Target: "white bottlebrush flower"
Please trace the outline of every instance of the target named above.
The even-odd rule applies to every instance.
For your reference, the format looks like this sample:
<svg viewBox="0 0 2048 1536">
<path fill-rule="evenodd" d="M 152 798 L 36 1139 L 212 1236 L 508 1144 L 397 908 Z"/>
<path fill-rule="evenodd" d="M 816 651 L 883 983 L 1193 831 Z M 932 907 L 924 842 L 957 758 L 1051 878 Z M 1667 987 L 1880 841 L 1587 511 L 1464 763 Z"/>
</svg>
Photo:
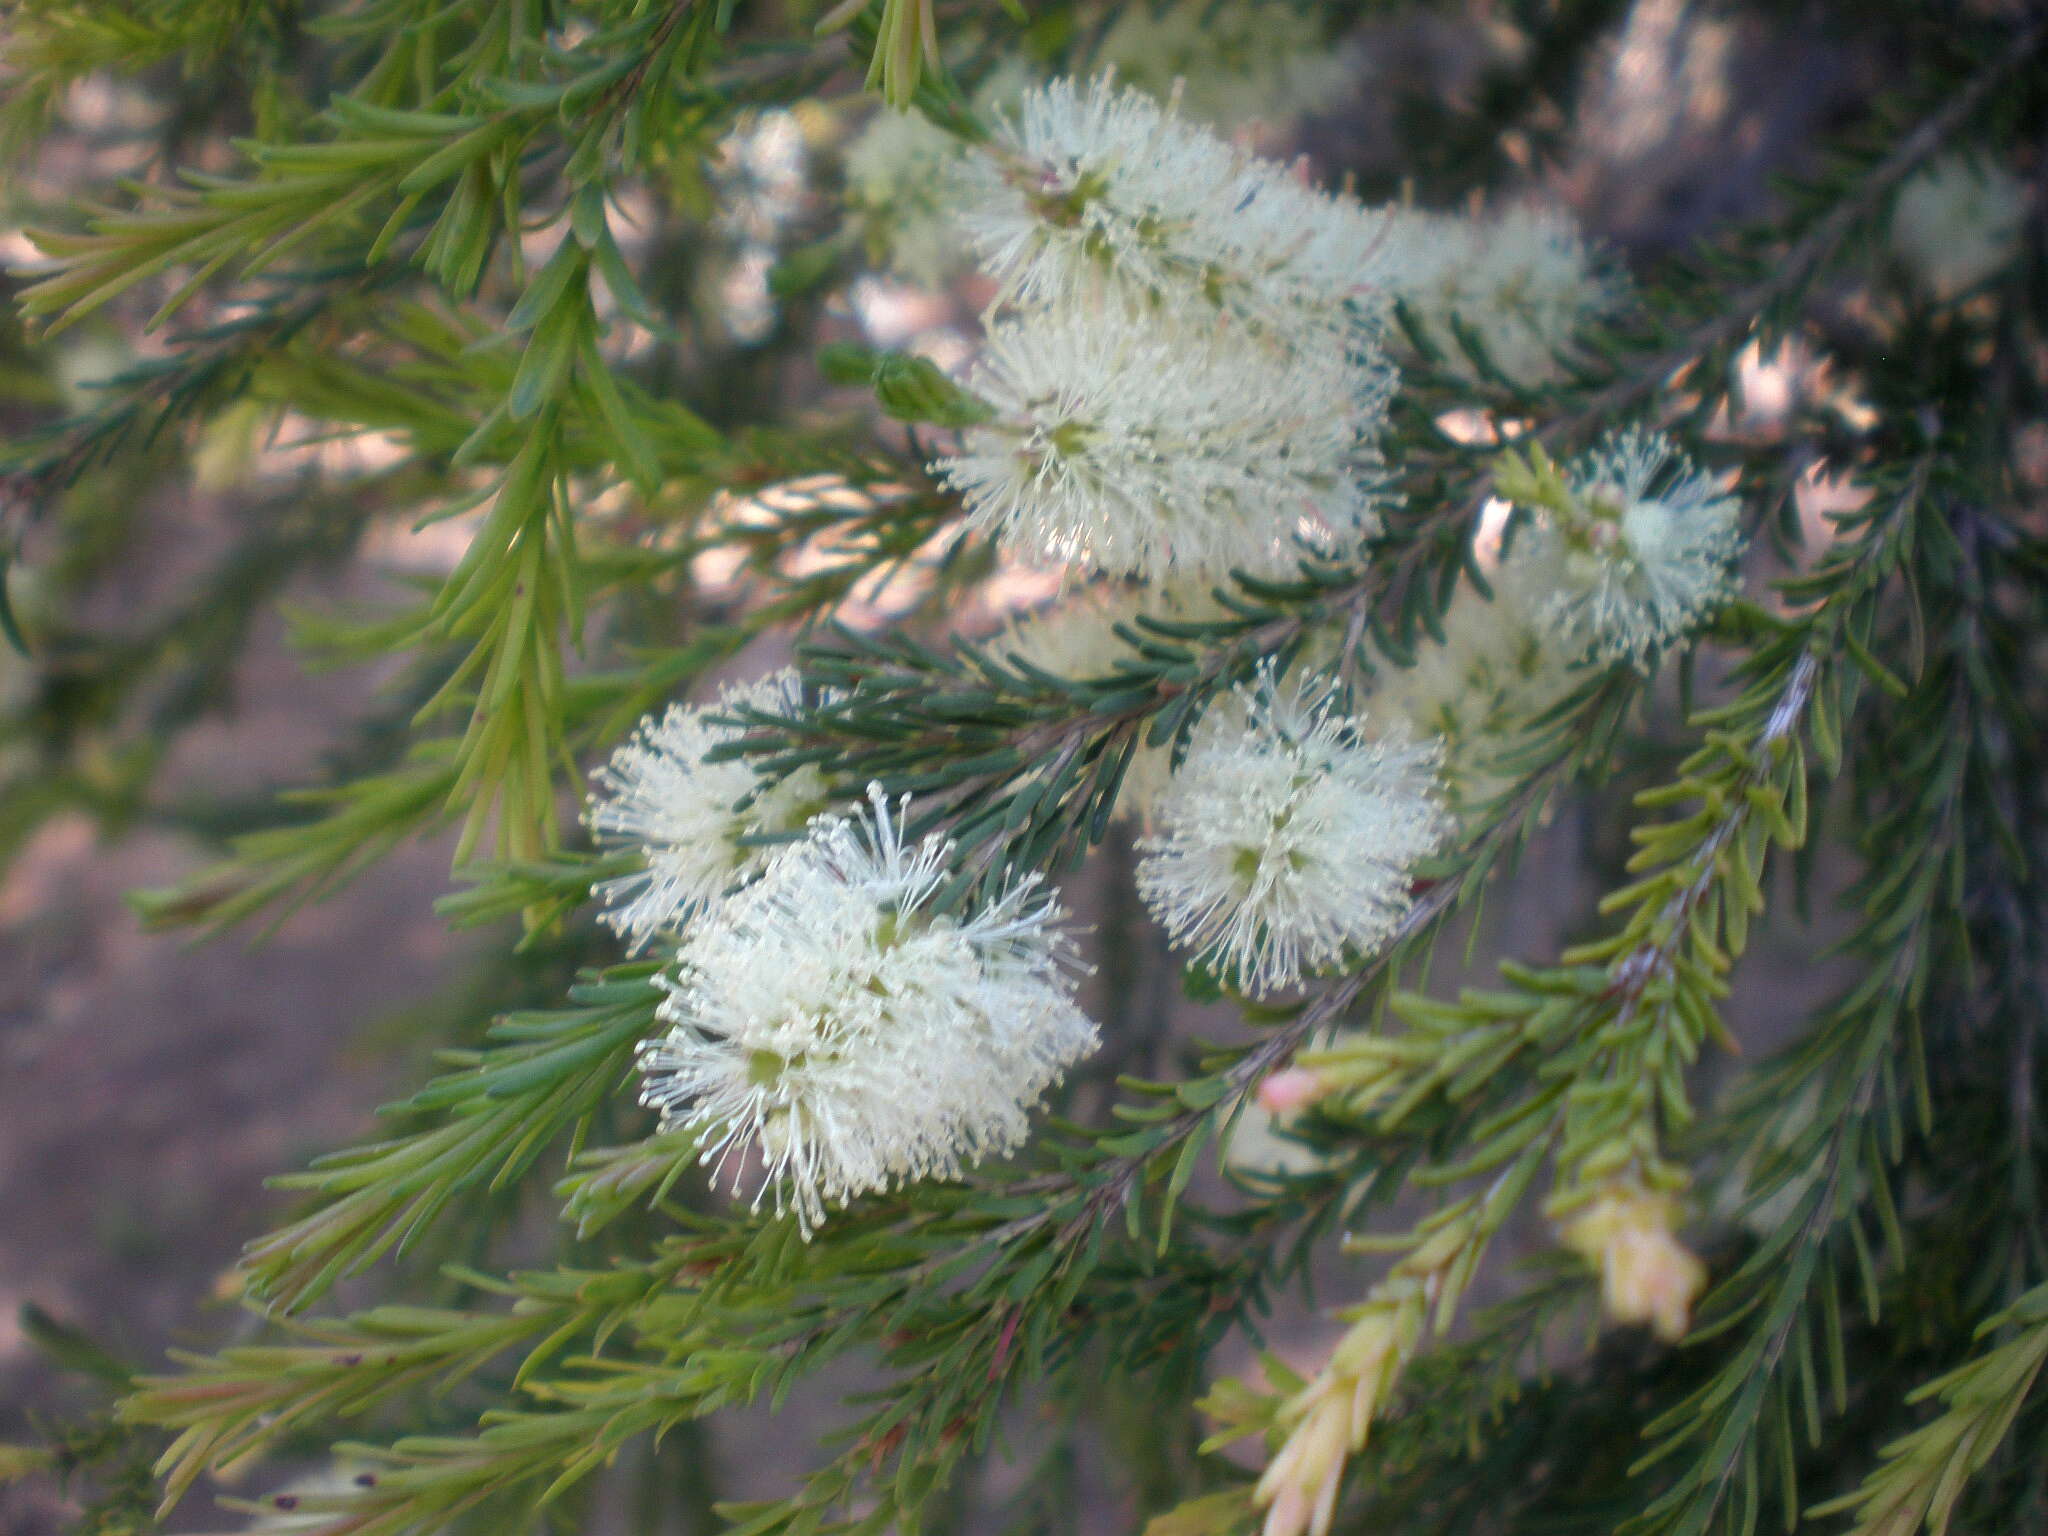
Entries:
<svg viewBox="0 0 2048 1536">
<path fill-rule="evenodd" d="M 1441 844 L 1448 824 L 1437 794 L 1437 748 L 1392 735 L 1368 740 L 1359 721 L 1338 712 L 1328 694 L 1305 692 L 1300 678 L 1283 685 L 1267 672 L 1253 688 L 1239 691 L 1239 709 L 1211 708 L 1157 806 L 1158 835 L 1140 844 L 1139 892 L 1177 944 L 1197 951 L 1202 962 L 1256 996 L 1293 984 L 1312 970 L 1371 953 L 1393 932 L 1411 905 L 1411 867 Z"/>
<path fill-rule="evenodd" d="M 962 452 L 934 466 L 963 495 L 971 517 L 1028 560 L 1084 563 L 1111 575 L 1218 580 L 1236 566 L 1268 573 L 1290 568 L 1297 535 L 1350 542 L 1376 529 L 1374 439 L 1386 408 L 1384 379 L 1340 346 L 1296 352 L 1184 308 L 1130 309 L 1114 302 L 1093 310 L 1067 305 L 994 323 L 971 385 L 992 409 L 992 419 L 965 432 Z"/>
<path fill-rule="evenodd" d="M 1898 194 L 1890 230 L 1892 246 L 1910 273 L 1940 298 L 1950 298 L 1975 286 L 1999 270 L 2016 255 L 2026 211 L 2026 186 L 1999 165 L 1957 153 L 1943 158 L 1916 174 Z"/>
<path fill-rule="evenodd" d="M 1114 20 L 1096 46 L 1091 60 L 1097 68 L 1114 68 L 1119 79 L 1164 101 L 1178 89 L 1182 114 L 1225 132 L 1251 122 L 1278 123 L 1325 108 L 1340 98 L 1354 72 L 1342 49 L 1330 47 L 1314 14 L 1293 8 L 1238 0 L 1172 0 L 1162 5 L 1139 0 L 1116 7 Z"/>
<path fill-rule="evenodd" d="M 1586 659 L 1602 663 L 1626 660 L 1642 665 L 1652 654 L 1686 634 L 1735 591 L 1734 564 L 1742 549 L 1738 503 L 1659 434 L 1633 429 L 1615 434 L 1573 464 L 1569 487 L 1578 512 L 1571 527 L 1554 518 L 1536 532 L 1538 541 L 1555 540 L 1561 550 L 1560 587 L 1550 606 L 1550 618 L 1564 643 Z"/>
<path fill-rule="evenodd" d="M 871 787 L 872 813 L 855 818 L 821 817 L 805 840 L 781 850 L 762 876 L 685 935 L 660 1013 L 671 1031 L 641 1048 L 642 1102 L 661 1111 L 663 1125 L 700 1128 L 704 1160 L 717 1164 L 750 1149 L 761 1162 L 761 1198 L 794 1212 L 808 1234 L 830 1204 L 926 1177 L 953 1177 L 984 1155 L 1014 1150 L 1027 1136 L 1029 1112 L 1049 1085 L 1095 1045 L 1095 1029 L 1072 1000 L 1076 966 L 1056 925 L 1063 913 L 1030 876 L 1013 882 L 993 902 L 962 915 L 940 915 L 931 902 L 949 872 L 950 846 L 934 838 L 907 845 L 885 799 Z"/>
<path fill-rule="evenodd" d="M 1174 107 L 1104 74 L 1084 85 L 1064 78 L 1025 93 L 1016 121 L 1000 117 L 995 138 L 968 166 L 965 224 L 986 270 L 1003 285 L 1004 297 L 1026 307 L 1112 291 L 1143 299 L 1200 300 L 1217 310 L 1260 325 L 1293 344 L 1342 335 L 1349 323 L 1336 295 L 1300 264 L 1304 242 L 1331 200 L 1305 186 L 1284 167 L 1246 154 L 1180 117 Z"/>
<path fill-rule="evenodd" d="M 739 739 L 745 728 L 713 720 L 746 709 L 793 717 L 801 708 L 800 681 L 794 669 L 784 669 L 748 686 L 724 688 L 714 707 L 673 705 L 659 718 L 649 717 L 595 777 L 600 789 L 587 806 L 586 821 L 601 849 L 639 853 L 645 868 L 601 883 L 595 888 L 609 908 L 602 918 L 636 952 L 659 934 L 677 927 L 734 884 L 759 872 L 771 850 L 740 839 L 795 832 L 829 801 L 829 788 L 815 768 L 806 766 L 779 780 L 765 780 L 745 761 L 707 762 L 711 750 Z"/>
<path fill-rule="evenodd" d="M 1453 317 L 1481 342 L 1489 359 L 1504 377 L 1529 387 L 1560 376 L 1559 354 L 1568 355 L 1580 328 L 1617 308 L 1623 292 L 1616 278 L 1602 269 L 1571 216 L 1559 209 L 1520 207 L 1479 219 L 1411 210 L 1389 210 L 1384 235 L 1375 249 L 1373 279 L 1409 306 L 1451 370 L 1475 378 L 1479 372 L 1452 325 Z"/>
<path fill-rule="evenodd" d="M 1464 275 L 1476 263 L 1479 247 L 1477 218 L 1398 205 L 1382 209 L 1386 222 L 1381 244 L 1383 277 L 1393 296 L 1407 303 L 1424 322 L 1435 322 L 1450 311 L 1458 297 Z"/>
<path fill-rule="evenodd" d="M 1392 303 L 1417 262 L 1409 213 L 1397 207 L 1368 208 L 1351 197 L 1316 196 L 1306 200 L 1301 210 L 1299 239 L 1292 246 L 1288 271 L 1303 290 L 1329 304 L 1341 304 L 1352 327 L 1350 337 L 1375 341 L 1384 334 Z M 1385 363 L 1390 392 L 1395 378 L 1392 366 Z"/>
</svg>

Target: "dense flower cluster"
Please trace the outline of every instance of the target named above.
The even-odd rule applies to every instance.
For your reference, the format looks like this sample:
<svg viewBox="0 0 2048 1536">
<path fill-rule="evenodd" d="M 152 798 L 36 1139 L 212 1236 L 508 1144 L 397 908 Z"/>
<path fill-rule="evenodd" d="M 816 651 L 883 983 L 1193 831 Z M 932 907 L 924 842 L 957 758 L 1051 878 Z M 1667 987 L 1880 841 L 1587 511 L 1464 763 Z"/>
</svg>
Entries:
<svg viewBox="0 0 2048 1536">
<path fill-rule="evenodd" d="M 1296 541 L 1349 549 L 1376 527 L 1377 446 L 1395 376 L 1376 342 L 1382 309 L 1356 207 L 1308 188 L 1283 166 L 1250 155 L 1181 117 L 1175 106 L 1103 74 L 1085 83 L 1062 79 L 1026 92 L 1014 116 L 999 114 L 994 138 L 966 161 L 961 220 L 999 297 L 973 384 L 991 411 L 937 467 L 976 520 L 1022 557 L 1130 577 L 1226 579 L 1232 570 L 1285 571 L 1298 556 Z"/>
<path fill-rule="evenodd" d="M 1528 386 L 1556 377 L 1588 321 L 1613 310 L 1622 292 L 1564 214 L 1522 207 L 1481 218 L 1372 207 L 1309 187 L 1293 169 L 1252 155 L 1181 116 L 1176 96 L 1164 101 L 1105 72 L 1087 81 L 1060 79 L 1023 92 L 1014 112 L 995 110 L 993 138 L 959 156 L 960 221 L 999 295 L 972 383 L 990 412 L 937 467 L 976 521 L 1022 558 L 1145 579 L 1284 573 L 1301 551 L 1352 552 L 1377 529 L 1378 443 L 1395 383 L 1388 318 L 1398 300 L 1438 361 L 1474 379 L 1485 371 Z M 1685 610 L 1657 595 L 1658 614 Z"/>
<path fill-rule="evenodd" d="M 1014 1149 L 1026 1136 L 1029 1110 L 1066 1067 L 1093 1048 L 1096 1031 L 1072 1001 L 1074 966 L 1056 927 L 1061 911 L 1027 874 L 978 911 L 956 918 L 935 910 L 931 901 L 947 875 L 952 848 L 934 837 L 908 845 L 878 790 L 868 815 L 820 818 L 803 841 L 780 852 L 759 880 L 684 937 L 661 1013 L 671 1032 L 642 1049 L 643 1103 L 660 1110 L 664 1124 L 702 1128 L 705 1157 L 722 1165 L 744 1147 L 761 1159 L 761 1195 L 794 1212 L 806 1232 L 822 1220 L 827 1204 L 922 1177 L 953 1177 L 982 1155 Z"/>
<path fill-rule="evenodd" d="M 710 753 L 743 735 L 739 711 L 792 716 L 801 708 L 801 686 L 794 669 L 785 669 L 748 686 L 725 689 L 713 708 L 673 705 L 659 719 L 649 718 L 596 776 L 601 791 L 587 806 L 586 819 L 600 847 L 639 855 L 644 867 L 598 884 L 597 893 L 609 906 L 603 918 L 636 952 L 698 913 L 726 890 L 760 872 L 768 852 L 764 845 L 747 840 L 797 832 L 829 799 L 829 788 L 816 770 L 808 767 L 776 780 L 763 780 L 743 760 L 709 761 Z"/>
<path fill-rule="evenodd" d="M 1341 204 L 1306 187 L 1283 166 L 1247 154 L 1180 116 L 1176 108 L 1105 73 L 1084 84 L 1063 78 L 1026 93 L 1014 121 L 1002 118 L 990 149 L 969 162 L 964 221 L 984 267 L 1018 305 L 1065 304 L 1106 291 L 1144 300 L 1201 293 L 1221 312 L 1273 327 L 1295 340 L 1308 328 L 1331 325 L 1332 287 L 1353 278 L 1317 259 L 1323 248 L 1308 237 L 1318 226 L 1341 221 Z"/>
<path fill-rule="evenodd" d="M 798 675 L 787 669 L 749 686 L 726 689 L 712 708 L 677 706 L 647 721 L 601 773 L 587 817 L 600 846 L 637 855 L 644 867 L 597 886 L 611 907 L 603 919 L 636 951 L 664 936 L 677 945 L 660 1015 L 670 1032 L 642 1047 L 643 1103 L 659 1110 L 664 1128 L 684 1126 L 699 1134 L 703 1158 L 722 1168 L 743 1154 L 759 1169 L 760 1192 L 810 1233 L 832 1203 L 922 1177 L 953 1177 L 980 1157 L 1020 1145 L 1032 1106 L 1069 1065 L 1094 1047 L 1094 1029 L 1071 999 L 1076 970 L 1054 900 L 1038 895 L 1035 875 L 1013 880 L 992 902 L 958 916 L 931 909 L 953 850 L 936 837 L 908 845 L 878 791 L 867 814 L 832 814 L 830 785 L 807 765 L 777 779 L 760 778 L 743 760 L 712 758 L 745 732 L 744 713 L 789 716 L 802 707 Z"/>
<path fill-rule="evenodd" d="M 1563 569 L 1549 609 L 1563 644 L 1598 662 L 1642 661 L 1684 635 L 1733 592 L 1732 565 L 1742 546 L 1738 502 L 1657 434 L 1632 430 L 1612 436 L 1573 465 L 1569 498 L 1536 533 L 1536 559 L 1546 558 L 1545 544 L 1560 544 Z"/>
<path fill-rule="evenodd" d="M 974 518 L 1030 559 L 1090 565 L 1117 576 L 1223 578 L 1234 568 L 1285 569 L 1297 540 L 1350 542 L 1373 525 L 1373 501 L 1363 448 L 1364 427 L 1383 406 L 1340 348 L 1288 353 L 1243 328 L 1220 328 L 1214 315 L 1184 306 L 1139 310 L 1112 299 L 1096 307 L 1067 306 L 1034 310 L 994 323 L 974 387 L 994 408 L 994 420 L 966 432 L 962 452 L 944 462 L 945 479 L 962 492 Z"/>
<path fill-rule="evenodd" d="M 1378 252 L 1378 273 L 1390 296 L 1406 305 L 1445 367 L 1470 380 L 1481 376 L 1481 360 L 1513 383 L 1533 387 L 1557 378 L 1581 328 L 1618 308 L 1623 291 L 1617 279 L 1605 271 L 1568 214 L 1553 208 L 1520 205 L 1493 217 L 1471 218 L 1404 209 L 1388 213 Z"/>
<path fill-rule="evenodd" d="M 1112 71 L 1123 84 L 1175 105 L 1182 115 L 1227 136 L 1250 123 L 1275 126 L 1334 104 L 1356 68 L 1343 49 L 1329 47 L 1316 20 L 1303 12 L 1248 0 L 1167 0 L 1103 6 L 1103 23 L 1087 58 L 1091 71 Z M 881 110 L 874 113 L 851 142 L 845 158 L 848 193 L 874 258 L 914 284 L 936 289 L 971 263 L 966 233 L 955 217 L 963 177 L 969 173 L 976 151 L 917 112 Z M 1025 92 L 1040 81 L 1020 62 L 1010 58 L 990 73 L 973 92 L 973 104 L 983 114 L 1015 114 Z"/>
<path fill-rule="evenodd" d="M 1270 673 L 1207 716 L 1157 806 L 1158 834 L 1145 842 L 1138 878 L 1142 897 L 1177 942 L 1196 951 L 1203 963 L 1256 996 L 1290 985 L 1315 969 L 1372 952 L 1392 933 L 1411 904 L 1410 868 L 1436 849 L 1447 830 L 1436 792 L 1437 748 L 1390 736 L 1372 740 L 1327 694 L 1305 694 L 1299 682 L 1277 684 Z"/>
<path fill-rule="evenodd" d="M 1019 558 L 1144 589 L 1194 590 L 1244 574 L 1282 578 L 1303 555 L 1353 558 L 1378 528 L 1385 476 L 1377 445 L 1395 383 L 1388 321 L 1397 300 L 1443 367 L 1535 386 L 1561 373 L 1585 324 L 1614 309 L 1622 290 L 1563 213 L 1528 206 L 1472 218 L 1360 205 L 1208 132 L 1165 99 L 1107 73 L 1029 88 L 959 160 L 961 222 L 997 295 L 971 385 L 987 413 L 935 467 L 975 522 Z M 1612 438 L 1530 515 L 1491 597 L 1465 589 L 1413 669 L 1390 668 L 1367 717 L 1335 716 L 1315 675 L 1340 636 L 1316 637 L 1294 677 L 1212 706 L 1179 765 L 1156 743 L 1132 754 L 1131 801 L 1153 831 L 1140 884 L 1175 939 L 1254 993 L 1292 984 L 1309 971 L 1372 953 L 1405 910 L 1410 867 L 1445 836 L 1445 806 L 1476 810 L 1502 789 L 1517 725 L 1569 689 L 1574 667 L 1651 658 L 1728 594 L 1735 504 L 1650 434 Z M 1104 673 L 1115 623 L 1086 624 L 1033 665 L 1073 678 Z"/>
<path fill-rule="evenodd" d="M 919 218 L 950 202 L 997 295 L 969 385 L 979 404 L 936 473 L 1013 558 L 1066 570 L 1079 589 L 998 637 L 991 652 L 1040 677 L 1110 678 L 1141 646 L 1140 616 L 1180 625 L 1224 620 L 1235 575 L 1285 579 L 1300 558 L 1355 559 L 1379 528 L 1386 477 L 1377 446 L 1397 378 L 1384 350 L 1395 299 L 1445 360 L 1533 384 L 1563 367 L 1579 328 L 1617 295 L 1568 220 L 1539 211 L 1456 220 L 1324 193 L 1182 116 L 1176 90 L 1161 98 L 1104 73 L 1085 81 L 991 84 L 989 140 L 938 151 L 906 120 L 886 119 L 852 155 L 850 178 L 877 217 L 895 203 Z M 832 814 L 830 785 L 807 767 L 773 782 L 722 756 L 750 716 L 796 714 L 803 705 L 795 674 L 780 674 L 704 709 L 677 708 L 645 726 L 602 774 L 589 822 L 604 847 L 638 852 L 646 868 L 604 883 L 610 921 L 633 947 L 676 941 L 663 1037 L 643 1051 L 644 1101 L 699 1136 L 706 1159 L 759 1166 L 761 1193 L 810 1230 L 833 1202 L 964 1167 L 1022 1142 L 1031 1106 L 1095 1036 L 1072 1002 L 1073 968 L 1033 875 L 1018 875 L 979 911 L 939 912 L 951 848 L 937 837 L 907 845 L 878 790 L 867 813 Z M 1411 910 L 1415 868 L 1504 780 L 1493 764 L 1515 727 L 1589 664 L 1648 661 L 1729 593 L 1736 503 L 1651 433 L 1626 432 L 1562 471 L 1537 452 L 1501 490 L 1527 503 L 1515 548 L 1497 563 L 1491 601 L 1467 590 L 1411 670 L 1381 668 L 1377 695 L 1327 635 L 1215 699 L 1176 741 L 1126 740 L 1123 809 L 1144 817 L 1138 892 L 1173 941 L 1244 993 L 1266 995 L 1374 954 Z M 920 259 L 936 276 L 946 256 L 935 244 Z"/>
</svg>

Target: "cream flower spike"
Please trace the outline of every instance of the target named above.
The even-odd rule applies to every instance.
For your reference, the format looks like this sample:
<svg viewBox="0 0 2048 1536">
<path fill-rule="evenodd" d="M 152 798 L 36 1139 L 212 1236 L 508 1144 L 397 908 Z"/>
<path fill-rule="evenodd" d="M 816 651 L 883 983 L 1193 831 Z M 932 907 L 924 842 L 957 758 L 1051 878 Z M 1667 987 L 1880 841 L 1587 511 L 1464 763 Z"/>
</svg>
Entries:
<svg viewBox="0 0 2048 1536">
<path fill-rule="evenodd" d="M 1121 85 L 1110 70 L 1085 83 L 1062 78 L 1026 93 L 1015 121 L 1001 117 L 993 143 L 968 167 L 965 228 L 1006 302 L 1026 308 L 1111 291 L 1139 299 L 1201 294 L 1212 308 L 1265 327 L 1291 346 L 1342 334 L 1352 323 L 1318 267 L 1302 259 L 1311 233 L 1337 201 L 1306 187 L 1288 168 L 1241 151 L 1179 115 L 1176 104 Z"/>
<path fill-rule="evenodd" d="M 1507 378 L 1525 386 L 1541 385 L 1561 376 L 1560 354 L 1570 354 L 1577 332 L 1589 322 L 1618 309 L 1625 287 L 1599 263 L 1573 218 L 1562 209 L 1523 206 L 1481 219 L 1402 208 L 1384 211 L 1368 279 L 1408 305 L 1451 372 L 1475 379 L 1479 372 L 1453 326 L 1454 319 L 1481 342 L 1491 363 Z"/>
<path fill-rule="evenodd" d="M 1549 612 L 1564 638 L 1597 662 L 1628 660 L 1641 667 L 1656 652 L 1689 632 L 1735 592 L 1734 565 L 1741 552 L 1740 503 L 1658 434 L 1634 429 L 1615 434 L 1572 465 L 1571 497 L 1590 519 L 1577 528 L 1556 527 L 1552 534 L 1564 543 L 1563 581 Z"/>
<path fill-rule="evenodd" d="M 1177 945 L 1194 950 L 1203 963 L 1257 997 L 1297 983 L 1312 971 L 1372 953 L 1393 933 L 1412 903 L 1411 866 L 1439 847 L 1449 827 L 1437 788 L 1438 748 L 1391 735 L 1370 741 L 1357 721 L 1338 712 L 1328 691 L 1314 691 L 1298 677 L 1282 684 L 1267 670 L 1253 687 L 1211 707 L 1156 807 L 1159 835 L 1140 843 L 1139 892 Z"/>
<path fill-rule="evenodd" d="M 828 785 L 816 769 L 806 765 L 780 780 L 764 780 L 746 761 L 706 761 L 712 750 L 737 740 L 745 730 L 713 719 L 744 709 L 792 717 L 801 706 L 800 680 L 794 669 L 783 669 L 750 685 L 724 688 L 715 707 L 672 705 L 661 718 L 649 717 L 595 778 L 601 792 L 591 798 L 584 817 L 600 849 L 639 853 L 645 868 L 598 884 L 596 892 L 610 908 L 601 917 L 636 953 L 663 933 L 673 931 L 736 883 L 759 873 L 770 850 L 741 840 L 797 831 L 831 799 Z"/>
<path fill-rule="evenodd" d="M 908 799 L 894 807 L 871 785 L 869 811 L 855 817 L 821 817 L 804 840 L 780 849 L 763 876 L 686 933 L 660 1014 L 670 1032 L 641 1047 L 642 1103 L 659 1110 L 663 1125 L 696 1127 L 715 1174 L 744 1151 L 758 1162 L 760 1185 L 755 1201 L 793 1212 L 807 1237 L 834 1203 L 926 1178 L 952 1178 L 986 1155 L 1014 1150 L 1027 1138 L 1030 1112 L 1046 1089 L 1096 1044 L 1096 1031 L 1071 997 L 1079 967 L 1057 925 L 1064 913 L 1031 875 L 1015 880 L 981 908 L 955 916 L 934 911 L 932 900 L 950 873 L 951 845 L 932 836 L 910 845 L 900 835 Z"/>
<path fill-rule="evenodd" d="M 1186 308 L 1134 309 L 1113 301 L 1098 309 L 1067 305 L 994 323 L 971 384 L 994 414 L 964 433 L 961 452 L 933 466 L 963 497 L 971 518 L 1030 562 L 1078 563 L 1114 576 L 1217 581 L 1236 568 L 1277 575 L 1293 568 L 1296 537 L 1347 544 L 1376 531 L 1377 437 L 1386 409 L 1385 381 L 1339 346 L 1291 352 Z"/>
</svg>

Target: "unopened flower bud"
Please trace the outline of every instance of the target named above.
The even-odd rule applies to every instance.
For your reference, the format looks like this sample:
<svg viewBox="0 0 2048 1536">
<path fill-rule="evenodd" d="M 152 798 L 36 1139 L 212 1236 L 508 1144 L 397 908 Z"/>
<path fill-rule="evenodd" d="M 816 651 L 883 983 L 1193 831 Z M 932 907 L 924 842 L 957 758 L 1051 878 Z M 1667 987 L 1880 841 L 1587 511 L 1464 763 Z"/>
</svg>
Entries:
<svg viewBox="0 0 2048 1536">
<path fill-rule="evenodd" d="M 1344 1396 L 1326 1392 L 1297 1426 L 1258 1484 L 1255 1499 L 1270 1502 L 1260 1536 L 1323 1536 L 1329 1530 L 1347 1456 L 1351 1407 Z"/>
<path fill-rule="evenodd" d="M 1600 1269 L 1604 1306 L 1611 1319 L 1624 1324 L 1648 1324 L 1662 1341 L 1678 1342 L 1689 1329 L 1692 1306 L 1708 1279 L 1704 1264 L 1675 1236 L 1675 1207 L 1667 1197 L 1636 1192 L 1604 1195 L 1562 1232 L 1564 1243 Z"/>
<path fill-rule="evenodd" d="M 1280 1422 L 1292 1425 L 1287 1437 L 1256 1486 L 1254 1499 L 1268 1510 L 1260 1536 L 1326 1536 L 1332 1522 L 1343 1469 L 1349 1456 L 1363 1449 L 1372 1420 L 1383 1407 L 1421 1332 L 1424 1289 L 1411 1281 L 1396 1280 L 1373 1292 L 1319 1374 L 1280 1410 Z"/>
<path fill-rule="evenodd" d="M 1318 1072 L 1296 1066 L 1272 1074 L 1261 1082 L 1256 1095 L 1258 1104 L 1272 1115 L 1279 1116 L 1294 1113 L 1316 1102 L 1330 1090 Z"/>
</svg>

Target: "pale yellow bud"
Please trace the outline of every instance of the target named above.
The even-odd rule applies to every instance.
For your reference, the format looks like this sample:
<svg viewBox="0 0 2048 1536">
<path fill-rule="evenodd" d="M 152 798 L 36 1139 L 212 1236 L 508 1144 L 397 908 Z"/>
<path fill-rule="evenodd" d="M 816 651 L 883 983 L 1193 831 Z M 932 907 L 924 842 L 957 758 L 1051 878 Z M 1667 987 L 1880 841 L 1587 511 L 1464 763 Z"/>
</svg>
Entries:
<svg viewBox="0 0 2048 1536">
<path fill-rule="evenodd" d="M 1336 1499 L 1349 1449 L 1348 1438 L 1353 1409 L 1347 1392 L 1334 1389 L 1342 1385 L 1325 1374 L 1309 1391 L 1319 1394 L 1307 1415 L 1296 1426 L 1258 1484 L 1254 1499 L 1269 1505 L 1261 1536 L 1326 1536 L 1333 1517 Z"/>
<path fill-rule="evenodd" d="M 1422 1319 L 1422 1289 L 1411 1282 L 1396 1282 L 1393 1295 L 1376 1293 L 1335 1348 L 1325 1368 L 1281 1409 L 1280 1420 L 1292 1424 L 1286 1439 L 1256 1486 L 1255 1501 L 1268 1509 L 1261 1536 L 1326 1536 L 1332 1521 L 1344 1466 L 1349 1456 L 1363 1448 L 1373 1419 L 1385 1402 L 1416 1341 Z"/>
<path fill-rule="evenodd" d="M 1676 1214 L 1672 1200 L 1662 1196 L 1630 1191 L 1603 1196 L 1562 1232 L 1564 1243 L 1600 1269 L 1605 1310 L 1612 1319 L 1623 1324 L 1648 1324 L 1661 1340 L 1676 1343 L 1689 1329 L 1692 1307 L 1708 1278 L 1704 1264 L 1675 1236 Z"/>
<path fill-rule="evenodd" d="M 1618 1234 L 1603 1276 L 1609 1305 L 1618 1317 L 1650 1323 L 1659 1338 L 1671 1343 L 1683 1338 L 1689 1326 L 1692 1305 L 1708 1278 L 1703 1263 L 1668 1231 L 1630 1229 Z"/>
</svg>

